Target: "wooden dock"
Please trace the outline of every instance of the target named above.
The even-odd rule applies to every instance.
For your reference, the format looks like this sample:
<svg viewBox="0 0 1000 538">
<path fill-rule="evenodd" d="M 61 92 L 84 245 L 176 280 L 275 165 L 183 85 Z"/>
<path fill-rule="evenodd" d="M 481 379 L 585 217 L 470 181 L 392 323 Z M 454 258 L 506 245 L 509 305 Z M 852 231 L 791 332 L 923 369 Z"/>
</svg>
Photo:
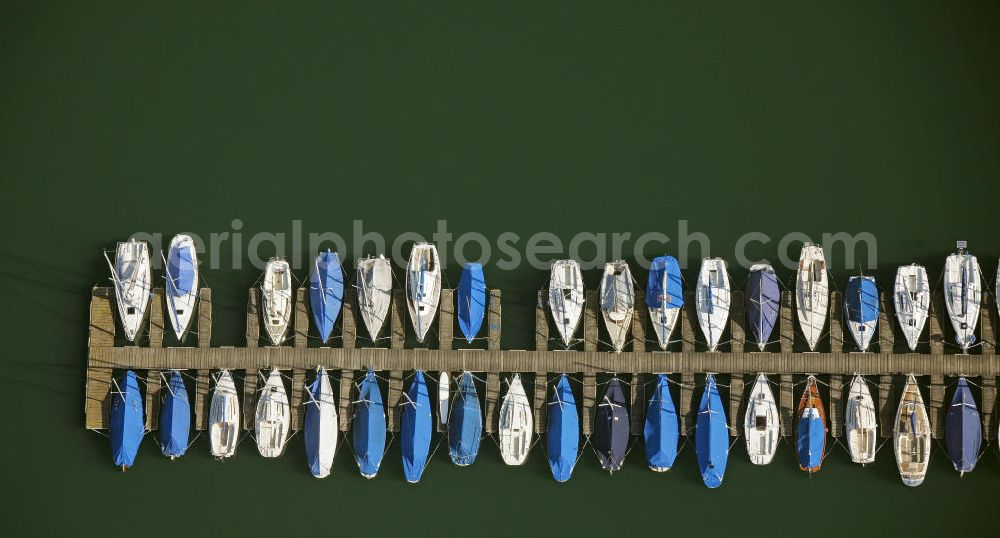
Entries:
<svg viewBox="0 0 1000 538">
<path fill-rule="evenodd" d="M 631 343 L 622 354 L 611 351 L 602 330 L 596 292 L 589 290 L 579 333 L 583 343 L 567 350 L 551 339 L 546 293 L 538 292 L 536 311 L 536 350 L 501 349 L 501 290 L 490 290 L 485 348 L 467 348 L 464 339 L 454 339 L 454 307 L 444 299 L 437 318 L 438 349 L 406 348 L 413 336 L 402 290 L 395 290 L 388 323 L 388 347 L 357 347 L 356 296 L 348 292 L 331 347 L 320 347 L 308 315 L 307 292 L 297 289 L 297 304 L 285 346 L 262 345 L 257 289 L 248 292 L 245 347 L 212 347 L 212 293 L 206 288 L 201 290 L 196 334 L 185 347 L 165 347 L 162 290 L 155 290 L 148 330 L 148 346 L 116 346 L 112 288 L 94 287 L 91 293 L 85 412 L 86 428 L 107 428 L 113 375 L 126 368 L 144 372 L 147 426 L 156 430 L 162 373 L 173 369 L 186 370 L 188 387 L 194 395 L 195 429 L 205 429 L 212 371 L 232 369 L 243 386 L 244 428 L 252 428 L 259 372 L 278 367 L 287 377 L 294 429 L 302 428 L 302 391 L 317 366 L 325 366 L 339 384 L 340 429 L 350 429 L 355 373 L 369 368 L 383 373 L 390 427 L 398 430 L 399 414 L 396 405 L 412 370 L 483 373 L 487 432 L 493 431 L 506 374 L 520 372 L 535 376 L 535 390 L 527 389 L 533 400 L 536 432 L 544 433 L 548 387 L 559 373 L 568 373 L 582 383 L 581 402 L 584 434 L 590 433 L 599 375 L 614 374 L 628 382 L 634 434 L 640 433 L 651 374 L 668 373 L 679 383 L 681 431 L 692 434 L 703 373 L 716 373 L 729 377 L 729 412 L 734 434 L 739 434 L 746 376 L 766 372 L 777 383 L 783 436 L 790 434 L 797 391 L 796 376 L 815 374 L 829 380 L 831 420 L 842 421 L 843 381 L 858 372 L 876 382 L 882 435 L 891 435 L 891 419 L 896 407 L 892 383 L 910 372 L 921 377 L 922 385 L 929 388 L 929 410 L 936 435 L 943 430 L 943 414 L 954 376 L 981 378 L 983 418 L 988 439 L 994 437 L 996 380 L 1000 372 L 1000 357 L 994 353 L 997 318 L 993 300 L 984 301 L 980 325 L 981 353 L 968 355 L 945 354 L 952 337 L 941 297 L 934 296 L 924 353 L 895 353 L 895 318 L 890 309 L 881 316 L 877 352 L 853 353 L 841 329 L 842 301 L 838 293 L 831 294 L 829 334 L 819 353 L 795 352 L 794 294 L 783 293 L 781 319 L 768 352 L 747 351 L 757 345 L 747 345 L 742 300 L 734 308 L 727 351 L 707 352 L 695 318 L 693 295 L 688 294 L 673 338 L 680 340 L 679 351 L 662 352 L 657 345 L 647 345 L 646 334 L 651 332 L 640 300 L 631 330 Z M 831 425 L 833 436 L 842 435 L 842 424 Z M 892 308 L 892 301 L 882 298 L 882 309 Z M 442 299 L 453 297 L 453 290 L 445 290 Z"/>
</svg>

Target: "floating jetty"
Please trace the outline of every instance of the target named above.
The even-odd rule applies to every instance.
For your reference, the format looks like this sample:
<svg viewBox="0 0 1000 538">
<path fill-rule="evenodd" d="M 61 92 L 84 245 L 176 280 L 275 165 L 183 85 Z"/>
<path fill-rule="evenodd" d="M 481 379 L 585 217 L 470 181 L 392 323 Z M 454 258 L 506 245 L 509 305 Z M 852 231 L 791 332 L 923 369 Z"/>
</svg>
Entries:
<svg viewBox="0 0 1000 538">
<path fill-rule="evenodd" d="M 905 349 L 905 341 L 896 324 L 891 296 L 881 292 L 878 332 L 868 353 L 848 352 L 854 346 L 844 339 L 842 294 L 831 291 L 827 341 L 830 352 L 793 352 L 796 335 L 794 293 L 784 290 L 774 352 L 745 351 L 748 347 L 742 291 L 733 292 L 728 342 L 717 352 L 698 351 L 694 294 L 687 292 L 675 336 L 679 340 L 678 351 L 650 351 L 656 344 L 647 340 L 646 309 L 637 307 L 631 328 L 631 342 L 622 353 L 613 352 L 600 332 L 597 290 L 587 290 L 582 332 L 582 350 L 552 350 L 546 289 L 537 293 L 535 350 L 501 350 L 501 290 L 489 289 L 487 349 L 454 349 L 454 290 L 442 290 L 437 322 L 438 349 L 404 347 L 413 330 L 407 318 L 404 290 L 394 290 L 387 347 L 357 347 L 359 320 L 354 289 L 346 289 L 339 325 L 339 347 L 309 347 L 311 325 L 307 288 L 297 288 L 292 326 L 286 346 L 261 346 L 258 289 L 248 291 L 245 347 L 212 346 L 212 294 L 210 288 L 200 288 L 195 347 L 164 347 L 163 289 L 153 289 L 146 345 L 116 345 L 113 287 L 94 287 L 91 294 L 86 386 L 85 423 L 87 429 L 108 429 L 113 374 L 125 368 L 145 373 L 145 429 L 157 430 L 163 370 L 187 370 L 194 379 L 194 430 L 206 429 L 211 371 L 221 369 L 244 371 L 243 428 L 252 429 L 260 371 L 276 367 L 291 379 L 291 429 L 301 431 L 303 420 L 302 397 L 307 371 L 323 365 L 331 373 L 339 372 L 339 428 L 347 432 L 351 427 L 351 402 L 356 398 L 355 373 L 369 369 L 387 373 L 387 410 L 389 430 L 399 431 L 404 374 L 413 370 L 481 373 L 485 381 L 485 433 L 496 431 L 501 373 L 535 373 L 534 391 L 527 389 L 532 402 L 536 433 L 545 433 L 547 381 L 562 373 L 577 374 L 582 380 L 582 433 L 589 436 L 593 422 L 599 376 L 615 375 L 631 384 L 628 392 L 633 435 L 641 433 L 647 399 L 645 386 L 653 374 L 667 373 L 680 383 L 679 415 L 682 434 L 693 436 L 697 408 L 695 375 L 712 373 L 730 376 L 728 392 L 730 431 L 735 436 L 741 432 L 745 376 L 765 372 L 777 381 L 782 436 L 792 435 L 795 376 L 816 375 L 829 384 L 830 433 L 835 437 L 843 436 L 844 376 L 858 373 L 878 379 L 877 402 L 881 437 L 890 437 L 897 400 L 893 380 L 910 373 L 925 379 L 920 384 L 929 387 L 928 406 L 933 437 L 944 438 L 945 377 L 981 378 L 984 436 L 989 441 L 997 431 L 995 414 L 996 379 L 1000 372 L 1000 357 L 996 353 L 997 311 L 993 296 L 984 294 L 977 339 L 982 343 L 976 354 L 946 354 L 946 342 L 954 341 L 941 293 L 931 296 L 928 353 L 894 353 L 897 341 Z M 645 297 L 638 289 L 635 304 L 642 305 Z"/>
</svg>

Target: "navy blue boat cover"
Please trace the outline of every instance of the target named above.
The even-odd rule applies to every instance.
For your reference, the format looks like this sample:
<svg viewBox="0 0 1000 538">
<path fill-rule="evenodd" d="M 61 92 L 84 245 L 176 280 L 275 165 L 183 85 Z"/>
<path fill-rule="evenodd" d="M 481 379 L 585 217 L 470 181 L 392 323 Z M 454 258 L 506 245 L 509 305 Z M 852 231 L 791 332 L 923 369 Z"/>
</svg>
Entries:
<svg viewBox="0 0 1000 538">
<path fill-rule="evenodd" d="M 947 451 L 955 469 L 961 473 L 970 472 L 974 469 L 979 457 L 982 440 L 982 429 L 980 415 L 972 393 L 965 377 L 960 377 L 957 384 L 953 398 L 946 417 L 946 443 Z"/>
<path fill-rule="evenodd" d="M 780 301 L 780 291 L 775 273 L 771 271 L 758 270 L 750 273 L 746 287 L 745 295 L 747 322 L 755 339 L 758 344 L 766 344 L 769 340 L 774 327 L 778 320 Z"/>
<path fill-rule="evenodd" d="M 592 440 L 602 468 L 608 471 L 617 471 L 621 469 L 628 447 L 628 443 L 630 436 L 630 424 L 625 398 L 618 378 L 612 378 L 609 383 L 604 396 L 597 409 Z"/>
</svg>

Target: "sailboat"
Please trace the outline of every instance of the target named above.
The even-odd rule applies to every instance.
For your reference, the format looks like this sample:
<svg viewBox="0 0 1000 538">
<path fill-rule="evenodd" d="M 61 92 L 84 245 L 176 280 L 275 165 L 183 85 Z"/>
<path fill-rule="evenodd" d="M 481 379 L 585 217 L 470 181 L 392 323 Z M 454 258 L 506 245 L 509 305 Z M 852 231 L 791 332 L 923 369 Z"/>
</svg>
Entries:
<svg viewBox="0 0 1000 538">
<path fill-rule="evenodd" d="M 256 407 L 254 427 L 258 450 L 262 457 L 273 458 L 280 456 L 284 448 L 288 437 L 290 424 L 290 408 L 288 398 L 280 372 L 277 368 L 272 368 L 260 392 Z"/>
<path fill-rule="evenodd" d="M 359 258 L 357 262 L 357 288 L 359 309 L 367 330 L 372 341 L 376 341 L 388 314 L 392 295 L 392 275 L 390 262 L 382 255 L 377 257 Z"/>
<path fill-rule="evenodd" d="M 323 345 L 328 342 L 341 311 L 344 294 L 344 277 L 338 253 L 328 250 L 317 255 L 310 273 L 309 306 L 312 312 L 314 324 L 318 331 Z"/>
<path fill-rule="evenodd" d="M 825 257 L 822 246 L 806 243 L 801 250 L 796 281 L 796 308 L 800 327 L 811 351 L 815 350 L 824 328 L 828 313 L 829 288 Z"/>
<path fill-rule="evenodd" d="M 551 267 L 549 290 L 549 305 L 552 316 L 564 344 L 568 348 L 572 343 L 581 317 L 584 301 L 583 281 L 579 265 L 575 260 L 556 260 Z"/>
<path fill-rule="evenodd" d="M 897 319 L 907 341 L 908 347 L 912 352 L 916 349 L 919 338 L 928 319 L 930 300 L 930 291 L 926 269 L 922 266 L 915 264 L 898 267 L 894 287 L 894 302 Z"/>
<path fill-rule="evenodd" d="M 775 455 L 780 436 L 780 423 L 777 405 L 765 373 L 759 373 L 753 386 L 748 402 L 744 422 L 744 430 L 747 452 L 752 463 L 756 465 L 766 465 L 770 463 Z"/>
<path fill-rule="evenodd" d="M 119 315 L 128 342 L 134 342 L 145 319 L 152 289 L 149 251 L 147 242 L 133 240 L 117 243 L 114 265 L 108 260 L 111 269 Z"/>
<path fill-rule="evenodd" d="M 406 275 L 407 305 L 418 342 L 423 343 L 436 315 L 440 298 L 441 284 L 441 275 L 438 254 L 435 245 L 428 243 L 417 243 L 412 248 L 407 268 Z"/>
<path fill-rule="evenodd" d="M 826 447 L 826 413 L 819 393 L 815 376 L 809 375 L 798 408 L 795 434 L 796 438 L 796 449 L 801 470 L 811 473 L 817 472 L 821 469 Z"/>
<path fill-rule="evenodd" d="M 374 371 L 369 369 L 358 388 L 359 395 L 354 416 L 352 436 L 355 458 L 361 474 L 365 478 L 371 479 L 375 477 L 378 471 L 386 449 L 387 423 L 383 400 Z"/>
<path fill-rule="evenodd" d="M 441 425 L 447 425 L 450 411 L 449 406 L 450 378 L 450 372 L 446 371 L 442 371 L 439 375 L 438 390 L 438 417 Z"/>
<path fill-rule="evenodd" d="M 705 258 L 700 270 L 696 288 L 696 299 L 699 323 L 704 334 L 710 351 L 716 351 L 718 344 L 728 322 L 731 298 L 729 279 L 724 260 L 718 258 Z"/>
<path fill-rule="evenodd" d="M 947 256 L 943 277 L 945 304 L 954 329 L 956 342 L 964 353 L 976 342 L 975 331 L 979 317 L 981 301 L 981 274 L 979 265 L 976 257 L 966 251 L 966 245 L 965 241 L 959 241 L 957 253 Z"/>
<path fill-rule="evenodd" d="M 286 260 L 279 258 L 271 258 L 266 266 L 263 282 L 261 286 L 262 308 L 266 331 L 273 345 L 281 345 L 284 340 L 292 309 L 292 288 L 289 264 Z"/>
<path fill-rule="evenodd" d="M 217 376 L 210 405 L 208 429 L 211 454 L 217 458 L 228 458 L 235 454 L 240 431 L 240 408 L 235 384 L 229 371 L 223 369 Z"/>
<path fill-rule="evenodd" d="M 400 427 L 401 441 L 401 451 L 404 475 L 407 482 L 414 483 L 419 481 L 425 469 L 430 452 L 430 446 L 432 434 L 432 413 L 429 392 L 423 371 L 417 370 L 401 404 L 403 408 Z"/>
<path fill-rule="evenodd" d="M 187 391 L 180 371 L 174 369 L 170 374 L 161 408 L 159 428 L 161 450 L 164 456 L 173 459 L 184 455 L 188 447 L 190 431 L 191 409 Z"/>
<path fill-rule="evenodd" d="M 594 425 L 594 431 L 592 441 L 594 448 L 603 469 L 611 473 L 621 470 L 628 448 L 628 443 L 630 436 L 630 422 L 624 395 L 618 378 L 614 377 L 609 382 L 602 401 L 598 405 Z"/>
<path fill-rule="evenodd" d="M 865 465 L 874 462 L 876 453 L 878 436 L 877 427 L 877 416 L 874 403 L 865 379 L 859 374 L 855 374 L 850 386 L 845 413 L 845 431 L 849 453 L 853 462 Z"/>
<path fill-rule="evenodd" d="M 456 296 L 458 321 L 460 329 L 465 337 L 467 342 L 471 344 L 479 332 L 485 315 L 487 300 L 487 292 L 482 265 L 478 263 L 469 263 L 464 266 L 460 279 L 458 291 Z"/>
<path fill-rule="evenodd" d="M 646 295 L 646 302 L 649 312 L 649 316 L 661 350 L 666 350 L 684 302 L 681 274 L 677 260 L 671 256 L 663 256 L 653 259 L 647 282 Z"/>
<path fill-rule="evenodd" d="M 303 429 L 306 458 L 312 476 L 319 478 L 329 476 L 335 455 L 338 435 L 338 418 L 336 401 L 328 373 L 322 366 L 316 368 L 316 377 L 306 389 L 306 397 L 303 403 L 305 413 Z"/>
<path fill-rule="evenodd" d="M 973 471 L 978 460 L 982 441 L 982 425 L 978 409 L 968 383 L 965 377 L 959 377 L 951 404 L 946 415 L 945 432 L 946 447 L 950 459 L 956 471 L 961 475 Z"/>
<path fill-rule="evenodd" d="M 716 381 L 713 374 L 706 374 L 705 388 L 700 402 L 696 426 L 695 439 L 697 459 L 704 484 L 710 488 L 718 488 L 722 483 L 728 461 L 729 439 L 728 423 Z"/>
<path fill-rule="evenodd" d="M 931 434 L 928 416 L 914 375 L 910 374 L 907 379 L 894 422 L 894 450 L 900 475 L 904 484 L 911 487 L 920 485 L 923 481 L 928 467 L 931 447 Z"/>
<path fill-rule="evenodd" d="M 879 297 L 874 277 L 869 276 L 854 276 L 849 279 L 844 295 L 845 307 L 844 312 L 848 327 L 860 351 L 866 352 L 871 340 L 875 333 L 875 328 L 879 318 Z"/>
<path fill-rule="evenodd" d="M 186 335 L 192 321 L 198 297 L 199 274 L 196 248 L 194 242 L 190 236 L 181 234 L 172 238 L 165 262 L 165 296 L 168 316 L 177 339 L 181 342 Z"/>
<path fill-rule="evenodd" d="M 521 381 L 520 375 L 515 372 L 509 384 L 509 388 L 501 406 L 499 416 L 499 443 L 502 459 L 508 465 L 522 465 L 526 459 L 531 446 L 534 432 L 533 425 L 532 409 Z"/>
<path fill-rule="evenodd" d="M 111 394 L 111 406 L 109 427 L 112 453 L 115 465 L 121 468 L 123 472 L 133 466 L 138 450 L 145 433 L 143 401 L 135 371 L 127 370 L 119 381 L 115 382 L 114 389 Z"/>
<path fill-rule="evenodd" d="M 747 322 L 760 351 L 764 351 L 770 339 L 771 334 L 778 321 L 781 294 L 775 272 L 772 266 L 764 264 L 754 264 L 750 269 L 745 295 Z"/>
<path fill-rule="evenodd" d="M 667 374 L 658 374 L 656 387 L 648 405 L 643 432 L 645 452 L 648 466 L 653 472 L 666 472 L 673 466 L 678 451 L 679 431 L 678 417 L 669 387 L 669 380 Z"/>
<path fill-rule="evenodd" d="M 625 344 L 631 325 L 634 307 L 634 289 L 631 275 L 627 262 L 620 260 L 606 264 L 600 287 L 601 301 L 601 313 L 612 344 L 616 352 L 621 352 Z"/>
<path fill-rule="evenodd" d="M 554 479 L 558 482 L 564 482 L 570 479 L 579 455 L 580 418 L 575 399 L 566 374 L 562 374 L 552 393 L 552 397 L 548 405 L 548 417 L 546 438 L 547 448 L 547 459 Z"/>
<path fill-rule="evenodd" d="M 483 419 L 478 395 L 471 372 L 464 372 L 459 379 L 455 402 L 448 424 L 449 455 L 455 465 L 464 466 L 472 465 L 477 457 L 483 430 Z"/>
</svg>

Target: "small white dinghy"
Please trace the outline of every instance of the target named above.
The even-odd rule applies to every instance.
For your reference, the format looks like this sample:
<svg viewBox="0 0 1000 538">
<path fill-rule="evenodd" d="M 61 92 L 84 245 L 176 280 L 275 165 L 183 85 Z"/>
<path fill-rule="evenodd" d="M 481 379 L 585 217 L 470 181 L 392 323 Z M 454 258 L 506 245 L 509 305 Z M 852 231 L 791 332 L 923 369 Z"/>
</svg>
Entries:
<svg viewBox="0 0 1000 538">
<path fill-rule="evenodd" d="M 359 309 L 369 335 L 372 340 L 376 341 L 388 314 L 391 302 L 392 292 L 392 275 L 390 263 L 382 254 L 377 257 L 360 258 L 357 262 L 357 288 Z"/>
<path fill-rule="evenodd" d="M 705 258 L 702 263 L 696 287 L 696 302 L 700 326 L 705 337 L 710 351 L 715 351 L 728 322 L 731 299 L 729 278 L 724 260 L 717 258 Z"/>
<path fill-rule="evenodd" d="M 499 416 L 499 443 L 502 458 L 507 465 L 521 465 L 526 459 L 532 443 L 533 431 L 533 421 L 531 407 L 520 378 L 519 374 L 515 373 L 510 383 L 509 389 L 503 400 Z"/>
<path fill-rule="evenodd" d="M 853 462 L 865 465 L 874 462 L 878 439 L 877 424 L 877 417 L 874 403 L 865 380 L 860 374 L 856 374 L 851 383 L 845 411 L 845 429 L 849 453 Z"/>
<path fill-rule="evenodd" d="M 814 351 L 822 334 L 828 314 L 829 286 L 824 252 L 821 246 L 809 243 L 805 243 L 801 249 L 796 281 L 796 309 L 800 327 L 811 351 Z"/>
<path fill-rule="evenodd" d="M 329 476 L 333 462 L 337 445 L 338 425 L 337 406 L 327 371 L 322 367 L 317 367 L 316 372 L 316 377 L 311 385 L 304 387 L 305 397 L 303 404 L 305 409 L 304 428 L 304 434 L 307 459 L 311 474 L 317 478 L 323 478 Z"/>
<path fill-rule="evenodd" d="M 549 293 L 549 305 L 552 316 L 564 344 L 568 348 L 572 343 L 581 317 L 584 300 L 583 282 L 579 264 L 574 260 L 557 260 L 552 265 L 550 274 Z"/>
<path fill-rule="evenodd" d="M 911 374 L 907 379 L 895 418 L 894 429 L 894 450 L 900 475 L 904 485 L 917 486 L 923 482 L 928 467 L 931 447 L 931 436 L 928 416 L 915 377 Z"/>
<path fill-rule="evenodd" d="M 438 254 L 435 245 L 428 243 L 417 243 L 412 248 L 407 268 L 406 277 L 407 305 L 418 342 L 423 342 L 436 316 L 440 297 L 441 285 L 441 275 Z"/>
<path fill-rule="evenodd" d="M 601 313 L 612 344 L 616 352 L 621 352 L 626 342 L 631 325 L 634 309 L 634 289 L 631 273 L 627 263 L 624 259 L 605 264 L 604 273 L 602 277 L 600 290 L 601 298 Z"/>
<path fill-rule="evenodd" d="M 114 265 L 108 260 L 112 273 L 119 315 L 127 340 L 134 343 L 146 316 L 152 287 L 149 250 L 147 242 L 133 240 L 117 243 Z"/>
<path fill-rule="evenodd" d="M 273 458 L 280 456 L 283 450 L 288 437 L 290 422 L 290 406 L 286 391 L 280 373 L 277 368 L 273 368 L 260 392 L 255 415 L 255 433 L 258 449 L 262 457 Z"/>
<path fill-rule="evenodd" d="M 928 317 L 930 300 L 930 291 L 926 269 L 922 266 L 915 264 L 898 267 L 894 287 L 894 302 L 898 323 L 906 338 L 908 346 L 911 351 L 915 350 Z"/>
<path fill-rule="evenodd" d="M 439 373 L 438 396 L 438 411 L 439 423 L 442 425 L 447 425 L 449 414 L 450 371 L 443 371 Z"/>
<path fill-rule="evenodd" d="M 748 400 L 744 423 L 744 429 L 747 451 L 752 463 L 756 465 L 766 465 L 771 462 L 775 454 L 780 438 L 780 423 L 777 405 L 770 387 L 768 379 L 764 373 L 759 373 Z"/>
<path fill-rule="evenodd" d="M 180 342 L 187 333 L 194 313 L 198 297 L 199 275 L 196 247 L 192 238 L 188 235 L 180 234 L 172 238 L 167 255 L 164 260 L 166 286 L 165 294 L 168 316 L 177 338 Z"/>
<path fill-rule="evenodd" d="M 286 260 L 279 258 L 271 258 L 266 266 L 263 282 L 261 286 L 262 302 L 262 310 L 266 331 L 273 345 L 281 345 L 284 340 L 292 309 L 292 287 L 290 269 Z"/>
<path fill-rule="evenodd" d="M 957 253 L 947 256 L 943 277 L 944 285 L 944 299 L 955 333 L 956 342 L 961 348 L 964 354 L 976 341 L 975 332 L 980 313 L 981 297 L 981 271 L 976 257 L 966 251 L 966 241 L 959 241 Z"/>
<path fill-rule="evenodd" d="M 210 448 L 212 456 L 218 458 L 228 458 L 235 454 L 240 431 L 240 419 L 241 413 L 235 384 L 229 371 L 223 369 L 216 378 L 210 406 L 208 430 L 209 434 Z"/>
</svg>

